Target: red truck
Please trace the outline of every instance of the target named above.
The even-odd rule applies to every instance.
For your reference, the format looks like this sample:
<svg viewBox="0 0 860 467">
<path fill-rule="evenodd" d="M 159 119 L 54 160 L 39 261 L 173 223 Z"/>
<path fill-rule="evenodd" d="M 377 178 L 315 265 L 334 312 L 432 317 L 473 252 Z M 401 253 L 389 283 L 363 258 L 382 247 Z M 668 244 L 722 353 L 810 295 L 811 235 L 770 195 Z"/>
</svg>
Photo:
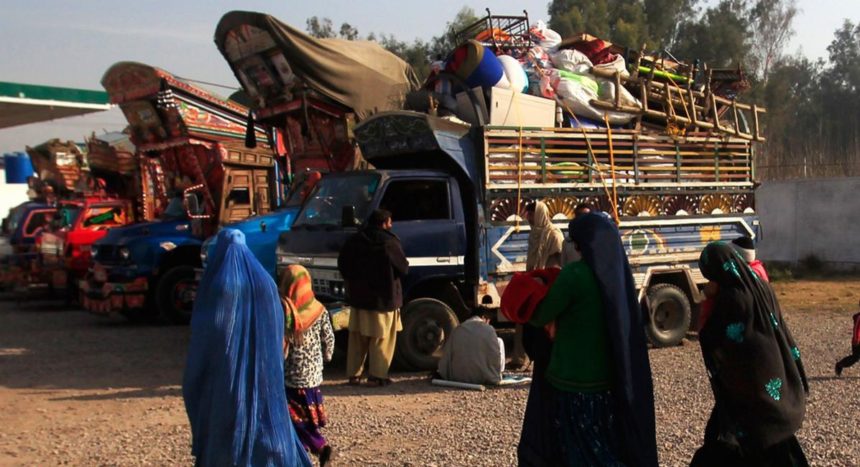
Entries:
<svg viewBox="0 0 860 467">
<path fill-rule="evenodd" d="M 18 278 L 20 289 L 47 286 L 55 292 L 67 292 L 67 299 L 76 297 L 77 281 L 84 277 L 91 264 L 91 246 L 97 240 L 105 236 L 108 229 L 126 224 L 136 219 L 133 205 L 135 198 L 126 187 L 133 186 L 129 179 L 133 178 L 133 174 L 123 175 L 89 167 L 86 155 L 75 143 L 50 140 L 44 144 L 27 150 L 40 176 L 40 183 L 47 186 L 42 189 L 57 193 L 56 212 L 52 220 L 36 239 L 35 255 L 29 260 L 29 269 Z"/>
</svg>

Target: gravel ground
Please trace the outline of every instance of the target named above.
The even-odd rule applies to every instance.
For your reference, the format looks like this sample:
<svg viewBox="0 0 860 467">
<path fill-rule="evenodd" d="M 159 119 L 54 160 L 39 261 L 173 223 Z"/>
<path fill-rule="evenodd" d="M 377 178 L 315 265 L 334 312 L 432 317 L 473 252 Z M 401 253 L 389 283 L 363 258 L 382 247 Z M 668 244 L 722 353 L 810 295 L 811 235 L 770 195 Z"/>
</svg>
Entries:
<svg viewBox="0 0 860 467">
<path fill-rule="evenodd" d="M 188 337 L 188 328 L 138 326 L 60 308 L 52 302 L 0 303 L 0 431 L 0 465 L 191 465 L 188 428 L 181 397 L 180 383 Z M 425 374 L 396 374 L 394 386 L 383 388 L 355 388 L 344 385 L 340 367 L 329 368 L 324 390 L 331 421 L 326 433 L 336 449 L 335 465 L 513 465 L 527 389 L 523 387 L 474 392 L 436 388 L 428 384 Z M 776 284 L 789 323 L 803 353 L 811 385 L 806 421 L 798 436 L 814 466 L 858 466 L 860 460 L 860 367 L 847 370 L 841 379 L 833 377 L 833 363 L 849 350 L 851 316 L 860 297 L 860 279 L 844 279 L 829 281 L 799 281 Z M 712 402 L 697 343 L 692 341 L 676 348 L 651 350 L 657 406 L 657 428 L 661 465 L 686 465 L 700 441 Z"/>
</svg>

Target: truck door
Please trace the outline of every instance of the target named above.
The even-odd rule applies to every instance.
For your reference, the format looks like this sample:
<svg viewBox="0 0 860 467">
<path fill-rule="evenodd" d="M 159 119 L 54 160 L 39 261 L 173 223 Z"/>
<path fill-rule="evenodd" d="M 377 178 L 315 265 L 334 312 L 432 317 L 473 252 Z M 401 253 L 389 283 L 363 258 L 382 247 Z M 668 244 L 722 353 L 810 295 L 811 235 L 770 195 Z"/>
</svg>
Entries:
<svg viewBox="0 0 860 467">
<path fill-rule="evenodd" d="M 395 179 L 388 182 L 380 204 L 381 208 L 391 211 L 393 223 L 392 230 L 400 239 L 410 265 L 410 272 L 403 284 L 405 296 L 412 285 L 433 276 L 457 279 L 463 275 L 463 265 L 466 247 L 466 238 L 462 207 L 453 201 L 459 198 L 456 182 L 452 179 L 439 178 L 423 179 Z"/>
<path fill-rule="evenodd" d="M 252 181 L 253 171 L 249 170 L 226 168 L 223 193 L 222 198 L 222 210 L 221 223 L 224 224 L 242 220 L 253 215 L 254 215 L 254 195 Z"/>
<path fill-rule="evenodd" d="M 254 204 L 256 215 L 261 215 L 270 212 L 271 201 L 270 198 L 270 192 L 271 188 L 270 181 L 271 179 L 269 170 L 257 169 L 253 171 L 254 193 Z"/>
</svg>

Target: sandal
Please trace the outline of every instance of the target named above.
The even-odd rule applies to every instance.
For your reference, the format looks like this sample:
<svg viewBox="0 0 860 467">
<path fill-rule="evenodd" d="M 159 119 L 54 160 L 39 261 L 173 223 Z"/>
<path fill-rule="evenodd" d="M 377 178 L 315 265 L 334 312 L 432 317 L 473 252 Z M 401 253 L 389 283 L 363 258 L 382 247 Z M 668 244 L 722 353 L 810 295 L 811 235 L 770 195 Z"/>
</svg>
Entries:
<svg viewBox="0 0 860 467">
<path fill-rule="evenodd" d="M 348 380 L 347 385 L 354 386 L 360 386 L 361 384 L 361 377 L 357 377 L 353 376 L 354 377 L 349 377 Z"/>
<path fill-rule="evenodd" d="M 371 387 L 382 387 L 390 385 L 393 381 L 389 378 L 385 378 L 369 377 L 367 385 Z"/>
<path fill-rule="evenodd" d="M 320 467 L 325 467 L 329 462 L 331 458 L 333 449 L 330 445 L 325 445 L 321 450 L 319 457 L 319 463 Z"/>
</svg>

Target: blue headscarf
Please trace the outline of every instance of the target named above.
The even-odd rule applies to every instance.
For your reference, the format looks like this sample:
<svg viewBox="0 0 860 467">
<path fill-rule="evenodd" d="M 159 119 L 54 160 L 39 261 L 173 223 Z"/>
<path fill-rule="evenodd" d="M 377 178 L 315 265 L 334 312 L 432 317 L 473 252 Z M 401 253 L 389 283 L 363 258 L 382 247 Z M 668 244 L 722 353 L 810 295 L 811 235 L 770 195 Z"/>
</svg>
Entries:
<svg viewBox="0 0 860 467">
<path fill-rule="evenodd" d="M 569 236 L 579 247 L 583 259 L 593 272 L 597 280 L 603 302 L 610 347 L 613 379 L 612 391 L 616 404 L 617 423 L 623 446 L 625 463 L 634 466 L 657 466 L 656 436 L 653 385 L 643 320 L 628 259 L 621 242 L 619 231 L 613 222 L 603 215 L 595 213 L 576 216 L 569 226 Z"/>
<path fill-rule="evenodd" d="M 284 386 L 283 352 L 284 314 L 275 283 L 246 246 L 244 233 L 231 229 L 224 229 L 217 236 L 214 252 L 200 282 L 191 320 L 191 339 L 183 383 L 183 395 L 192 430 L 192 452 L 199 466 L 312 466 L 310 461 L 298 438 L 290 420 Z"/>
</svg>

